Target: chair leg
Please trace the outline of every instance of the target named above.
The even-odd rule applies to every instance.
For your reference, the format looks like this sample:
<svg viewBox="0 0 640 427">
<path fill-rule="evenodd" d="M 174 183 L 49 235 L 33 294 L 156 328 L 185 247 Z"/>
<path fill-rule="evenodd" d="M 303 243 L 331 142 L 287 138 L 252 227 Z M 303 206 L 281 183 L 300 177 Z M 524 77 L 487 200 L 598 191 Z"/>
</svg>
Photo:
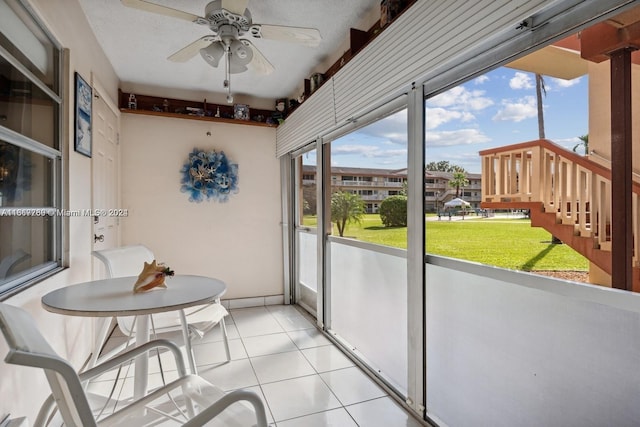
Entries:
<svg viewBox="0 0 640 427">
<path fill-rule="evenodd" d="M 231 361 L 230 350 L 227 333 L 224 317 L 222 317 L 219 323 L 222 332 L 225 349 L 227 360 L 228 362 Z"/>
<path fill-rule="evenodd" d="M 95 336 L 94 348 L 86 369 L 93 368 L 97 363 L 101 351 L 105 344 L 107 338 L 111 330 L 112 318 L 107 319 L 99 319 L 102 321 L 102 325 L 96 337 Z"/>
<path fill-rule="evenodd" d="M 197 375 L 197 370 L 195 360 L 195 356 L 191 344 L 188 325 L 186 317 L 184 310 L 179 310 L 179 314 L 180 316 L 182 329 L 183 339 L 185 343 L 185 348 L 190 367 L 191 374 Z"/>
</svg>

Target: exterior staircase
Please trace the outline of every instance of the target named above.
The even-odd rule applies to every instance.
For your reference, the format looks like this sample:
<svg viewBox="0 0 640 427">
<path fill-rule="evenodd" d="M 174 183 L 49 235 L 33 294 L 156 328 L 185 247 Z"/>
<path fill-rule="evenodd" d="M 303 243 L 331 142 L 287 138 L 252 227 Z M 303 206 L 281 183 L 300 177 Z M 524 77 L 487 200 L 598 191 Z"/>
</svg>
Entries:
<svg viewBox="0 0 640 427">
<path fill-rule="evenodd" d="M 611 224 L 614 217 L 611 211 L 611 170 L 601 164 L 559 146 L 548 140 L 537 140 L 481 151 L 482 165 L 482 208 L 495 209 L 530 209 L 532 226 L 542 227 L 584 256 L 592 263 L 611 276 L 612 271 L 611 248 Z M 640 228 L 639 205 L 640 185 L 634 176 L 632 203 L 633 207 L 633 291 L 640 292 L 640 262 L 638 258 L 640 251 L 638 235 Z"/>
</svg>

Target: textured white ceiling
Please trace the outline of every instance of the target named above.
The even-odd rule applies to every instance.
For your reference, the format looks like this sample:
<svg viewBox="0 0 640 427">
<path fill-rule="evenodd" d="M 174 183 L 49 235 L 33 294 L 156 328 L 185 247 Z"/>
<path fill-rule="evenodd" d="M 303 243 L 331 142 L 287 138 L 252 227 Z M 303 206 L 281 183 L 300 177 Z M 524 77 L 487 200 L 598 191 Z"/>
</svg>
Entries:
<svg viewBox="0 0 640 427">
<path fill-rule="evenodd" d="M 212 68 L 198 55 L 185 63 L 174 63 L 165 58 L 197 39 L 211 33 L 207 27 L 181 20 L 126 7 L 117 0 L 80 0 L 81 5 L 103 49 L 123 83 L 138 84 L 180 89 L 223 93 L 224 67 Z M 379 0 L 250 0 L 248 4 L 254 23 L 318 28 L 323 39 L 319 47 L 313 48 L 289 43 L 270 40 L 252 40 L 254 44 L 275 67 L 275 71 L 268 76 L 257 75 L 249 71 L 231 76 L 232 89 L 235 94 L 245 94 L 260 98 L 273 99 L 292 96 L 303 80 L 311 75 L 317 65 L 336 55 L 340 56 L 343 52 L 337 52 L 349 37 L 349 27 L 359 28 L 364 17 L 372 15 L 372 11 L 379 8 Z M 161 5 L 203 16 L 207 0 L 149 0 Z"/>
</svg>

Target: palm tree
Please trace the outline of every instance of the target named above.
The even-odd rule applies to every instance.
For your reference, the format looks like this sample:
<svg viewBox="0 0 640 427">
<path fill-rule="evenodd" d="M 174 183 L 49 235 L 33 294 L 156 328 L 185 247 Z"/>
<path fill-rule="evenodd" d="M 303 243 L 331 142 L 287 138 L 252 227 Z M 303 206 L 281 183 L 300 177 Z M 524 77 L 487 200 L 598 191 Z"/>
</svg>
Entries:
<svg viewBox="0 0 640 427">
<path fill-rule="evenodd" d="M 577 137 L 581 140 L 581 141 L 573 147 L 573 152 L 577 152 L 578 147 L 583 146 L 585 151 L 585 155 L 589 154 L 589 149 L 588 134 Z"/>
<path fill-rule="evenodd" d="M 456 197 L 457 199 L 460 195 L 460 189 L 470 184 L 464 172 L 455 172 L 453 173 L 453 177 L 449 182 L 449 186 L 456 189 Z"/>
<path fill-rule="evenodd" d="M 344 231 L 347 223 L 352 222 L 360 222 L 361 219 L 365 212 L 365 208 L 364 201 L 356 194 L 343 191 L 337 191 L 332 194 L 331 201 L 331 220 L 336 223 L 340 237 L 343 237 Z"/>
<path fill-rule="evenodd" d="M 543 95 L 546 96 L 546 88 L 544 80 L 542 75 L 537 74 L 535 75 L 536 81 L 536 91 L 537 107 L 538 125 L 539 139 L 545 139 L 544 120 L 543 108 L 543 104 L 542 99 L 543 99 Z"/>
<path fill-rule="evenodd" d="M 541 74 L 536 74 L 536 91 L 537 107 L 538 127 L 539 139 L 545 139 L 544 118 L 542 96 L 546 96 L 546 88 L 545 83 L 543 78 Z M 556 244 L 561 244 L 562 242 L 559 238 L 552 234 L 551 239 L 551 243 Z"/>
</svg>

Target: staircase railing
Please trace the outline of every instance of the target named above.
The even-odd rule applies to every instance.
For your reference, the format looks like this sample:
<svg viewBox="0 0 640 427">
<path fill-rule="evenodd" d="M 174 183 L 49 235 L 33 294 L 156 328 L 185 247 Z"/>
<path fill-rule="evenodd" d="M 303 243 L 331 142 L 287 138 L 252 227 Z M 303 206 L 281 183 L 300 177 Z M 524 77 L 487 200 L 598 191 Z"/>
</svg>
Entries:
<svg viewBox="0 0 640 427">
<path fill-rule="evenodd" d="M 604 166 L 566 149 L 548 140 L 536 140 L 522 143 L 481 151 L 482 165 L 482 203 L 496 207 L 500 204 L 507 204 L 514 206 L 528 202 L 540 202 L 545 212 L 555 212 L 559 223 L 573 225 L 576 235 L 593 238 L 595 247 L 604 250 L 611 250 L 611 224 L 614 219 L 611 209 L 611 171 Z M 633 205 L 633 235 L 638 236 L 640 231 L 639 204 L 640 184 L 634 180 L 632 201 Z M 639 266 L 640 242 L 634 237 L 634 266 Z"/>
</svg>

